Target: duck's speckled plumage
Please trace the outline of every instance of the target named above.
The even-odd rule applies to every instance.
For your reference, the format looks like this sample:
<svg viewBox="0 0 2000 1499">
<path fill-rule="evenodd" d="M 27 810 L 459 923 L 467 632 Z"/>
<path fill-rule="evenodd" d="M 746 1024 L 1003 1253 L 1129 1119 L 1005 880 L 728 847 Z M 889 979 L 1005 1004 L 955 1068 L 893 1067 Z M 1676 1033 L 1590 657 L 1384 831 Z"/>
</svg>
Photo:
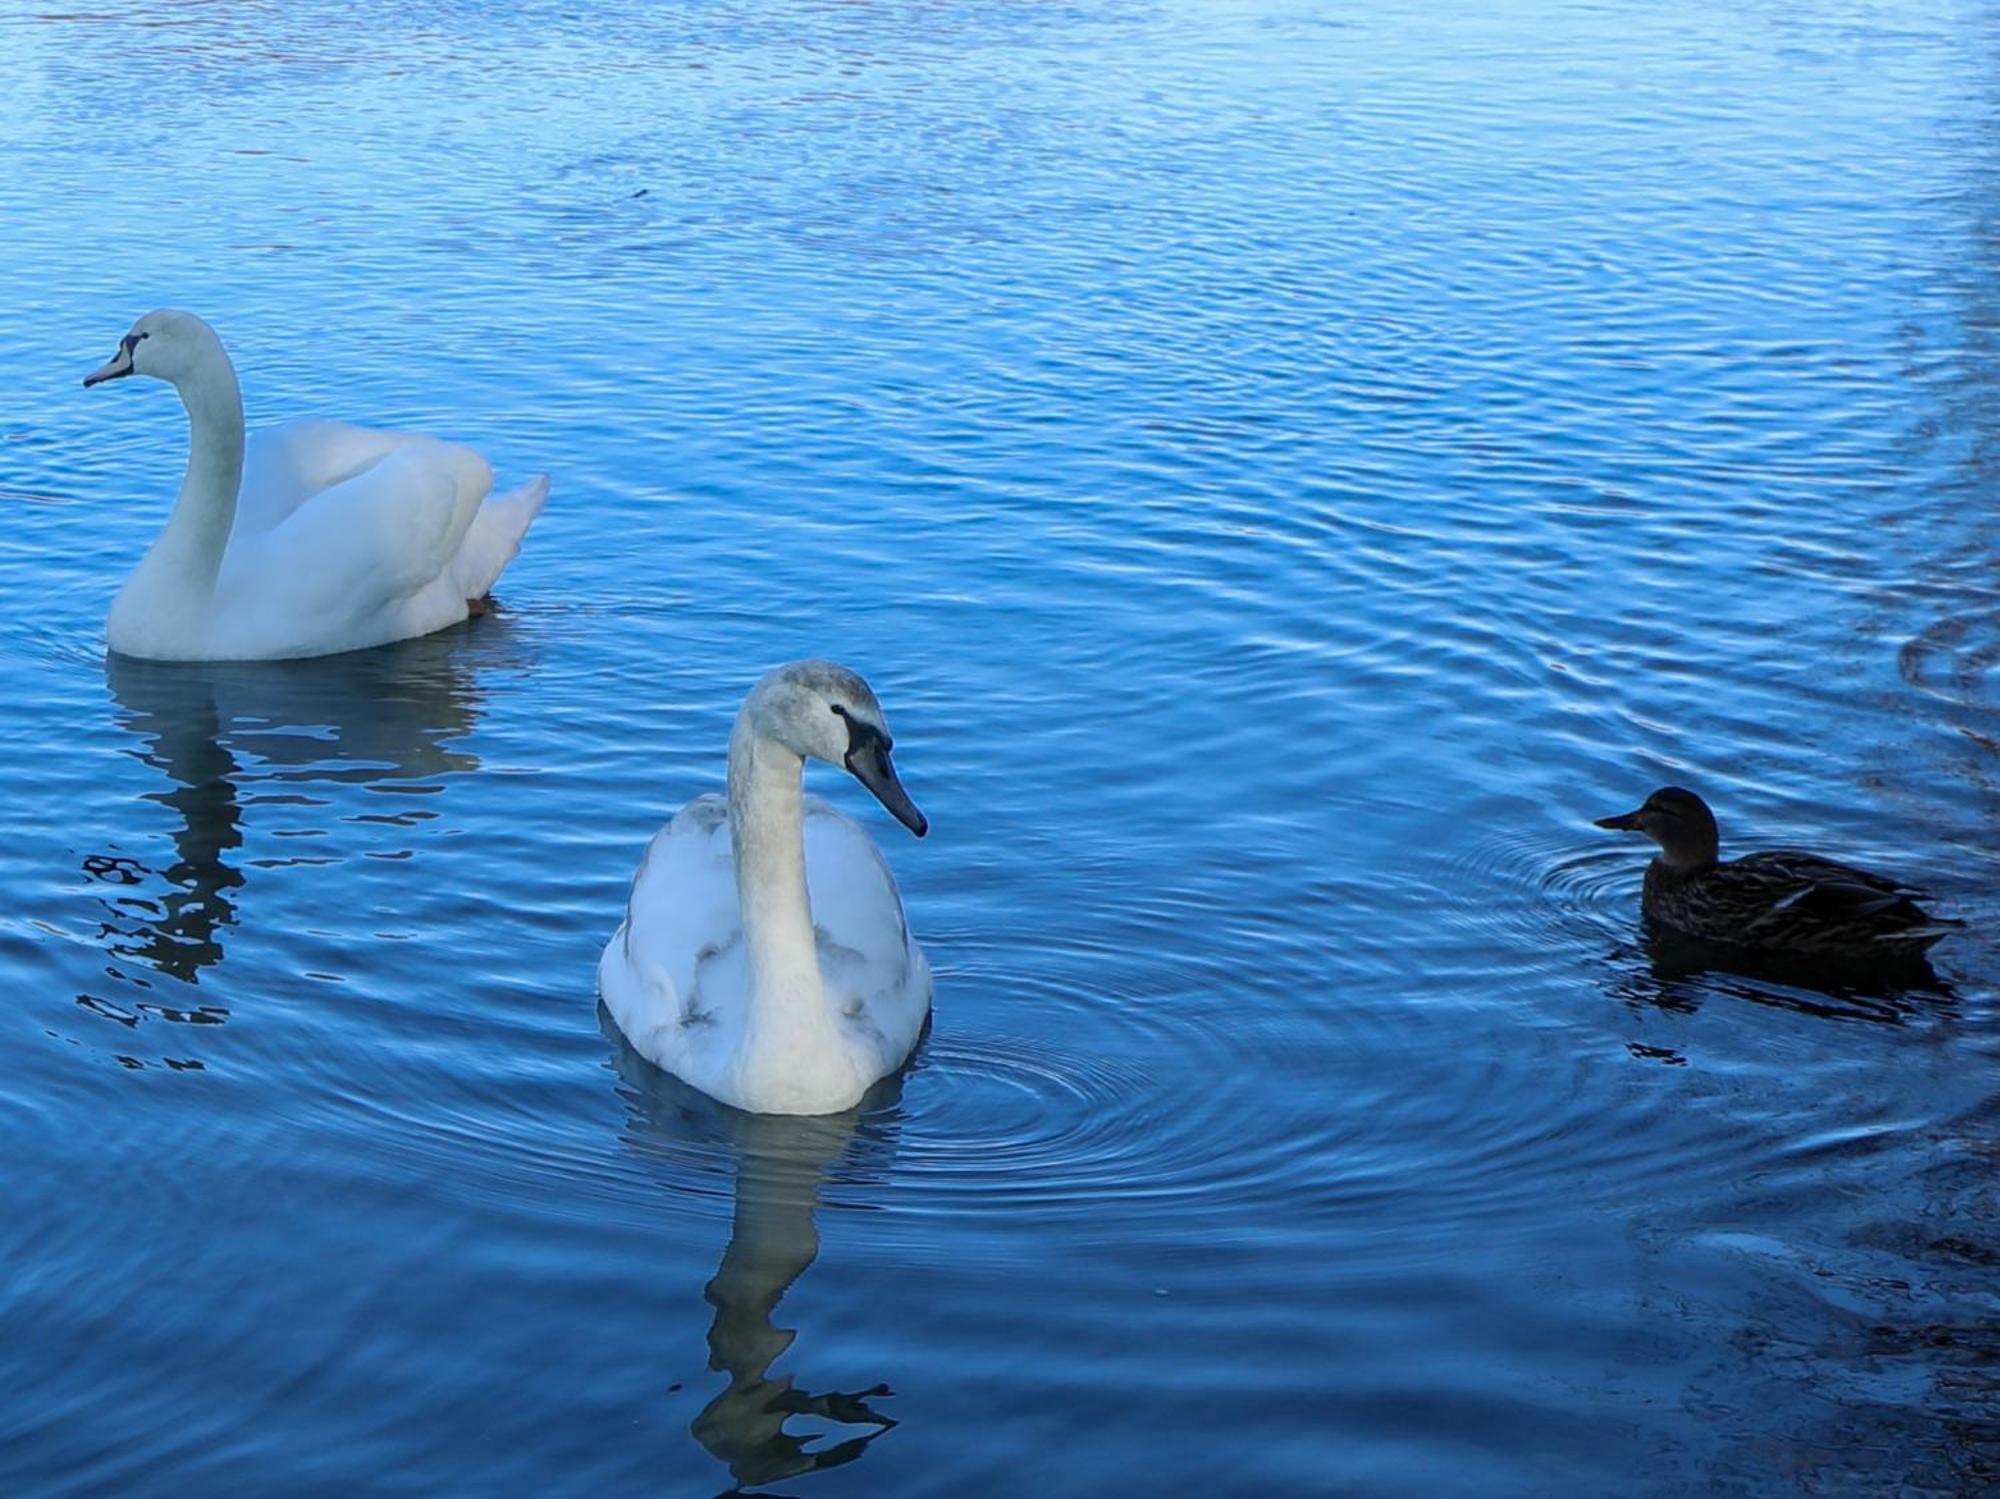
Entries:
<svg viewBox="0 0 2000 1499">
<path fill-rule="evenodd" d="M 1798 850 L 1768 850 L 1725 862 L 1717 858 L 1718 839 L 1713 816 L 1701 798 L 1679 787 L 1656 790 L 1635 812 L 1599 820 L 1598 826 L 1646 833 L 1662 846 L 1643 877 L 1642 912 L 1649 921 L 1687 937 L 1768 953 L 1867 962 L 1902 961 L 1917 958 L 1959 923 L 1933 916 L 1918 903 L 1925 892 L 1900 881 Z"/>
</svg>

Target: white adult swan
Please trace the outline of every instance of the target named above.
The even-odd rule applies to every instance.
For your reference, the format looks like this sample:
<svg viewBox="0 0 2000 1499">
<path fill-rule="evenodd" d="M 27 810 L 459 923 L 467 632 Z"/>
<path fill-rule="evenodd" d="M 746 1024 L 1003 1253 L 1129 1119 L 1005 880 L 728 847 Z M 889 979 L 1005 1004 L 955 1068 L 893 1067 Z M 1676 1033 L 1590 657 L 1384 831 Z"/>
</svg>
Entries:
<svg viewBox="0 0 2000 1499">
<path fill-rule="evenodd" d="M 328 421 L 301 421 L 260 432 L 246 445 L 243 407 L 234 368 L 216 332 L 192 313 L 161 309 L 138 319 L 111 360 L 83 380 L 85 388 L 136 373 L 166 380 L 177 388 L 190 419 L 191 451 L 186 475 L 168 523 L 112 603 L 107 644 L 120 654 L 160 660 L 266 659 L 333 654 L 425 634 L 463 621 L 519 550 L 522 537 L 547 500 L 547 476 L 489 500 L 491 469 L 475 451 L 422 435 L 370 430 Z"/>
<path fill-rule="evenodd" d="M 803 761 L 810 757 L 844 766 L 919 838 L 929 826 L 899 782 L 891 760 L 892 743 L 877 698 L 859 674 L 830 661 L 808 660 L 776 668 L 752 688 L 735 722 L 728 747 L 727 798 L 711 794 L 690 801 L 652 841 L 635 877 L 625 918 L 598 965 L 600 993 L 612 1018 L 639 1054 L 705 1093 L 737 1108 L 768 1114 L 822 1115 L 854 1107 L 872 1084 L 902 1065 L 920 1035 L 933 993 L 930 967 L 909 933 L 894 876 L 866 832 L 829 804 L 802 793 Z"/>
</svg>

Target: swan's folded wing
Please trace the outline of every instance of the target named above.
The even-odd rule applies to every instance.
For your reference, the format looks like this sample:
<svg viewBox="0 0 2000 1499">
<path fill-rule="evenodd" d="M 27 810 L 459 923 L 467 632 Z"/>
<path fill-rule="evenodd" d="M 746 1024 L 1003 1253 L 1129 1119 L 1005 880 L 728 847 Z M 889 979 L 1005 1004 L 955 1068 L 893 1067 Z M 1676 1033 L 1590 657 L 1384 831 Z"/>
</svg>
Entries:
<svg viewBox="0 0 2000 1499">
<path fill-rule="evenodd" d="M 808 882 L 814 923 L 820 938 L 823 967 L 830 981 L 837 977 L 863 998 L 903 989 L 910 981 L 912 946 L 897 885 L 886 859 L 864 829 L 820 798 L 808 798 L 805 831 Z"/>
<path fill-rule="evenodd" d="M 375 430 L 327 420 L 301 420 L 255 431 L 248 439 L 235 530 L 240 534 L 269 530 L 285 520 L 312 496 L 355 477 L 399 448 L 434 440 L 415 433 Z"/>
<path fill-rule="evenodd" d="M 678 1026 L 701 1014 L 712 995 L 703 995 L 711 969 L 742 963 L 741 926 L 725 812 L 721 797 L 709 796 L 690 803 L 649 845 L 633 881 L 622 938 L 624 964 L 645 981 L 648 994 L 631 996 L 632 1014 L 613 1013 L 623 1031 L 638 1044 L 640 1030 L 666 1024 Z"/>
<path fill-rule="evenodd" d="M 822 979 L 849 1045 L 868 1052 L 875 1075 L 901 1066 L 920 1035 L 931 1004 L 932 982 L 929 966 L 909 934 L 899 894 L 888 863 L 864 829 L 816 798 L 808 798 L 805 828 L 808 879 Z"/>
<path fill-rule="evenodd" d="M 347 478 L 306 498 L 291 514 L 245 549 L 268 574 L 282 567 L 298 608 L 355 611 L 379 607 L 413 594 L 444 575 L 491 484 L 491 470 L 482 458 L 468 449 L 425 437 L 398 445 Z"/>
</svg>

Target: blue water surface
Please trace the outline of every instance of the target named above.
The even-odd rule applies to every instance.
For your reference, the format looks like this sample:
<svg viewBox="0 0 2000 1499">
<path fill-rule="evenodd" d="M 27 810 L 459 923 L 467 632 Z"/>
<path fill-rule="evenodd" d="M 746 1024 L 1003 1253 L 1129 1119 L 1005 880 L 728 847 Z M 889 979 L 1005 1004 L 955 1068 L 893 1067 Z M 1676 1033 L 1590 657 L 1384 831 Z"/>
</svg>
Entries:
<svg viewBox="0 0 2000 1499">
<path fill-rule="evenodd" d="M 0 1494 L 19 1495 L 1374 1495 L 1981 1494 L 2000 1481 L 2000 956 L 1989 937 L 2000 879 L 2000 13 L 1990 0 L 998 3 L 326 3 L 49 7 L 0 0 L 0 700 L 0 1153 Z M 717 788 L 735 706 L 763 669 L 811 653 L 855 664 L 879 689 L 933 836 L 918 844 L 831 771 L 812 780 L 874 831 L 939 975 L 935 1026 L 899 1085 L 856 1117 L 800 1122 L 734 1116 L 652 1072 L 600 1020 L 592 972 L 646 838 L 687 797 Z M 310 414 L 439 432 L 555 489 L 491 616 L 422 642 L 308 664 L 169 669 L 104 658 L 105 607 L 167 511 L 186 449 L 179 407 L 157 383 L 78 388 L 137 315 L 162 304 L 200 311 L 230 343 L 254 423 Z M 1589 825 L 1671 779 L 1708 794 L 1734 847 L 1803 843 L 1924 882 L 1962 920 L 1929 990 L 1833 990 L 1657 962 L 1635 925 L 1641 849 Z"/>
</svg>

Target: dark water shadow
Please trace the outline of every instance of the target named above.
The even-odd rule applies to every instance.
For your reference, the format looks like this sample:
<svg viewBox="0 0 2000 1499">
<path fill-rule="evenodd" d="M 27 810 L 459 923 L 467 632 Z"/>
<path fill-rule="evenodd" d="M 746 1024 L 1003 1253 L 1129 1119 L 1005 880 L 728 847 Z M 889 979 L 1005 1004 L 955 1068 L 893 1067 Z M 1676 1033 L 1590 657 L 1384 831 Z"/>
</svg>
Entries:
<svg viewBox="0 0 2000 1499">
<path fill-rule="evenodd" d="M 368 651 L 290 662 L 232 663 L 153 663 L 108 655 L 104 667 L 119 726 L 137 741 L 128 751 L 166 777 L 167 788 L 145 796 L 172 813 L 173 861 L 158 869 L 114 849 L 84 858 L 83 871 L 106 887 L 100 938 L 114 956 L 191 985 L 221 960 L 246 880 L 242 862 L 229 857 L 244 846 L 246 804 L 315 804 L 310 785 L 341 783 L 425 793 L 439 777 L 478 769 L 477 755 L 454 745 L 474 728 L 483 705 L 478 679 L 485 668 L 515 663 L 505 620 L 480 620 L 476 654 L 465 628 Z M 400 808 L 366 816 L 372 822 L 409 825 L 436 815 L 428 810 Z"/>
<path fill-rule="evenodd" d="M 1725 995 L 1755 1004 L 1833 1020 L 1899 1025 L 1923 1015 L 1938 1016 L 1955 1013 L 1960 999 L 1952 984 L 1922 956 L 1872 964 L 1788 957 L 1692 938 L 1646 923 L 1637 944 L 1612 951 L 1615 975 L 1609 986 L 1616 999 L 1691 1015 L 1709 998 Z"/>
<path fill-rule="evenodd" d="M 800 1386 L 797 1372 L 773 1375 L 770 1366 L 793 1346 L 797 1333 L 774 1322 L 779 1303 L 817 1258 L 820 1243 L 816 1215 L 823 1190 L 832 1181 L 848 1186 L 880 1182 L 893 1151 L 895 1106 L 901 1091 L 900 1075 L 876 1085 L 858 1111 L 804 1118 L 747 1114 L 719 1103 L 650 1064 L 628 1044 L 600 1004 L 598 1020 L 610 1043 L 628 1112 L 627 1144 L 649 1157 L 662 1155 L 730 1173 L 733 1195 L 730 1238 L 703 1295 L 715 1312 L 708 1333 L 708 1367 L 728 1381 L 691 1422 L 691 1435 L 729 1471 L 735 1493 L 850 1464 L 898 1422 L 869 1403 L 894 1394 L 885 1382 L 855 1390 L 814 1392 Z"/>
</svg>

